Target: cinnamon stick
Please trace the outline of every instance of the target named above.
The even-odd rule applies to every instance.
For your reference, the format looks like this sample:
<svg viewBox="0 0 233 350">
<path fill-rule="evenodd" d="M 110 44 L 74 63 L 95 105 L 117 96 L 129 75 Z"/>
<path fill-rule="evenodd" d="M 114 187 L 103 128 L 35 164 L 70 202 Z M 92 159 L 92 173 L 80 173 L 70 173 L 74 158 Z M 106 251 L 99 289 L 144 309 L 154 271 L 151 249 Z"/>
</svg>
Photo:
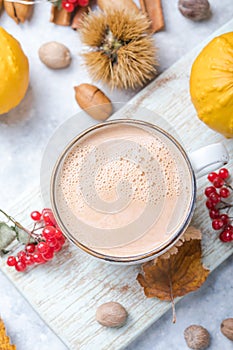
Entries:
<svg viewBox="0 0 233 350">
<path fill-rule="evenodd" d="M 161 0 L 139 0 L 142 12 L 146 13 L 151 21 L 151 29 L 152 33 L 158 32 L 159 31 L 164 28 L 164 19 L 162 7 Z"/>
<path fill-rule="evenodd" d="M 138 7 L 137 6 L 134 2 L 133 0 L 97 0 L 97 4 L 100 8 L 102 10 L 110 9 L 114 9 L 123 10 L 123 9 L 131 11 L 139 11 Z"/>
<path fill-rule="evenodd" d="M 0 15 L 1 13 L 1 12 L 3 8 L 3 0 L 0 0 Z"/>
<path fill-rule="evenodd" d="M 82 21 L 84 14 L 88 13 L 88 8 L 90 7 L 86 6 L 88 7 L 78 7 L 74 16 L 72 20 L 72 26 L 71 24 L 72 29 L 76 30 L 80 28 L 81 26 Z"/>
<path fill-rule="evenodd" d="M 57 25 L 65 26 L 69 26 L 71 22 L 71 13 L 62 8 L 60 9 L 59 10 L 57 6 L 52 5 L 51 9 L 50 22 L 51 22 Z"/>
</svg>

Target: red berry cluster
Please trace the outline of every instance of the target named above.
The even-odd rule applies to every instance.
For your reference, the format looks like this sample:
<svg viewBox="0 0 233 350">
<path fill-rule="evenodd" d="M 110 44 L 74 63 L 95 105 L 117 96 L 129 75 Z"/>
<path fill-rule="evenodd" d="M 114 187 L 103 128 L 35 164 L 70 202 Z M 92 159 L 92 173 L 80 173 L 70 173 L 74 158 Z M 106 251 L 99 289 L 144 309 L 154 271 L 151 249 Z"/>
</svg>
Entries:
<svg viewBox="0 0 233 350">
<path fill-rule="evenodd" d="M 14 266 L 17 271 L 22 272 L 26 270 L 28 266 L 35 264 L 41 264 L 45 263 L 53 258 L 55 253 L 61 250 L 65 242 L 65 239 L 62 233 L 59 229 L 56 222 L 51 209 L 45 208 L 41 213 L 37 211 L 33 211 L 30 216 L 35 223 L 34 228 L 31 233 L 35 242 L 26 244 L 24 247 L 24 250 L 19 251 L 16 256 L 12 255 L 8 257 L 7 262 L 7 266 Z M 29 243 L 30 241 L 30 233 L 29 235 Z"/>
<path fill-rule="evenodd" d="M 79 6 L 81 7 L 85 7 L 89 5 L 89 0 L 62 0 L 62 8 L 66 10 L 68 12 L 73 12 L 75 8 Z"/>
<path fill-rule="evenodd" d="M 225 199 L 229 198 L 231 194 L 232 188 L 227 181 L 229 178 L 229 171 L 225 168 L 221 168 L 218 173 L 212 171 L 208 176 L 208 180 L 213 184 L 205 189 L 205 194 L 207 198 L 206 206 L 209 210 L 209 215 L 212 220 L 212 228 L 215 230 L 221 230 L 219 237 L 222 242 L 228 242 L 233 241 L 233 230 L 232 219 L 229 215 L 229 211 L 232 206 L 231 204 L 225 201 Z M 223 211 L 226 209 L 225 214 Z"/>
</svg>

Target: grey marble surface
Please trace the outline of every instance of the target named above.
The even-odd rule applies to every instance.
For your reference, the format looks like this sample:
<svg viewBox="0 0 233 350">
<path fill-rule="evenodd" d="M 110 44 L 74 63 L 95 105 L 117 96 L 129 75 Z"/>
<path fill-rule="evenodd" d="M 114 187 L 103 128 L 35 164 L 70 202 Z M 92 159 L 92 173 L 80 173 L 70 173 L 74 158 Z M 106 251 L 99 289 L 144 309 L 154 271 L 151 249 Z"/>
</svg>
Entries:
<svg viewBox="0 0 233 350">
<path fill-rule="evenodd" d="M 85 82 L 91 82 L 85 70 L 81 65 L 81 60 L 78 54 L 82 48 L 77 34 L 68 28 L 57 27 L 49 22 L 49 5 L 45 3 L 36 5 L 34 17 L 30 22 L 18 27 L 4 12 L 0 19 L 0 24 L 19 39 L 30 61 L 31 76 L 29 89 L 25 99 L 18 107 L 7 115 L 0 116 L 0 157 L 1 161 L 0 174 L 0 207 L 7 210 L 16 198 L 31 187 L 39 184 L 40 163 L 46 143 L 56 127 L 79 110 L 74 98 L 73 86 Z M 203 325 L 211 332 L 211 350 L 228 350 L 233 349 L 233 344 L 222 336 L 219 330 L 220 321 L 227 317 L 233 317 L 233 287 L 232 270 L 233 258 L 230 258 L 212 274 L 203 287 L 197 292 L 186 297 L 177 306 L 177 325 L 172 325 L 171 320 L 171 313 L 169 312 L 138 338 L 127 350 L 164 350 L 171 349 L 178 350 L 187 349 L 183 337 L 183 332 L 186 326 L 194 323 Z M 210 1 L 213 14 L 212 18 L 206 22 L 194 23 L 181 16 L 177 9 L 177 1 L 164 0 L 163 5 L 166 24 L 166 30 L 155 35 L 161 72 L 167 68 L 215 30 L 233 17 L 233 5 L 232 0 L 216 0 Z M 18 350 L 45 350 L 49 349 L 62 350 L 67 349 L 44 323 L 4 275 L 0 272 L 0 315 L 4 319 L 9 333 Z M 53 40 L 61 41 L 69 47 L 73 56 L 72 66 L 68 69 L 58 72 L 51 71 L 42 65 L 38 58 L 37 51 L 41 44 Z M 112 100 L 118 102 L 127 102 L 136 92 L 129 92 L 111 91 L 103 87 L 103 89 Z"/>
</svg>

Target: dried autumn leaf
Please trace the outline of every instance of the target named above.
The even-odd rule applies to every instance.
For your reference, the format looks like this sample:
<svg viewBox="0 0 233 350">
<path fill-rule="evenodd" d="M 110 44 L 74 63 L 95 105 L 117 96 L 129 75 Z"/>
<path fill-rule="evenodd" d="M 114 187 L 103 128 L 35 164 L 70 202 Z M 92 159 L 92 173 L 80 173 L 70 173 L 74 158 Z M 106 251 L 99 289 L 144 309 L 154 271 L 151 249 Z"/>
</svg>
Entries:
<svg viewBox="0 0 233 350">
<path fill-rule="evenodd" d="M 185 232 L 180 238 L 174 245 L 174 246 L 167 251 L 167 252 L 162 255 L 163 258 L 169 258 L 171 255 L 179 253 L 178 252 L 178 247 L 180 247 L 185 241 L 189 241 L 194 239 L 201 240 L 202 237 L 201 232 L 201 231 L 192 226 L 189 226 L 187 230 Z"/>
<path fill-rule="evenodd" d="M 144 289 L 145 295 L 149 298 L 156 297 L 161 300 L 171 301 L 173 308 L 173 322 L 175 322 L 175 317 L 174 298 L 183 296 L 198 289 L 205 281 L 210 271 L 202 265 L 201 259 L 202 255 L 201 242 L 201 232 L 193 227 L 189 227 L 183 236 L 178 242 L 175 249 L 169 254 L 165 254 L 158 258 L 142 265 L 144 274 L 138 274 L 137 279 L 140 284 Z"/>
<path fill-rule="evenodd" d="M 7 336 L 4 323 L 0 317 L 0 349 L 3 350 L 16 350 L 16 346 L 10 344 L 10 338 Z"/>
</svg>

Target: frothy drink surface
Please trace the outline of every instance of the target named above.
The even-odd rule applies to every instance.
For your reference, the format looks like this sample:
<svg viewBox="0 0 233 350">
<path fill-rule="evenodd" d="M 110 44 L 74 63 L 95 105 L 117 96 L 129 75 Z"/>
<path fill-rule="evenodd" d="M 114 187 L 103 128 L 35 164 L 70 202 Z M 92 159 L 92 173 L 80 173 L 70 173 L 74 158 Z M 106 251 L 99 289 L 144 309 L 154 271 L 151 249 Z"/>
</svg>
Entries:
<svg viewBox="0 0 233 350">
<path fill-rule="evenodd" d="M 74 238 L 81 243 L 99 253 L 119 257 L 130 257 L 145 254 L 161 247 L 169 241 L 183 224 L 187 217 L 192 199 L 192 178 L 187 164 L 183 156 L 174 143 L 161 133 L 146 126 L 119 123 L 102 127 L 88 133 L 73 145 L 65 157 L 59 172 L 56 190 L 56 201 L 59 214 L 62 221 Z"/>
</svg>

